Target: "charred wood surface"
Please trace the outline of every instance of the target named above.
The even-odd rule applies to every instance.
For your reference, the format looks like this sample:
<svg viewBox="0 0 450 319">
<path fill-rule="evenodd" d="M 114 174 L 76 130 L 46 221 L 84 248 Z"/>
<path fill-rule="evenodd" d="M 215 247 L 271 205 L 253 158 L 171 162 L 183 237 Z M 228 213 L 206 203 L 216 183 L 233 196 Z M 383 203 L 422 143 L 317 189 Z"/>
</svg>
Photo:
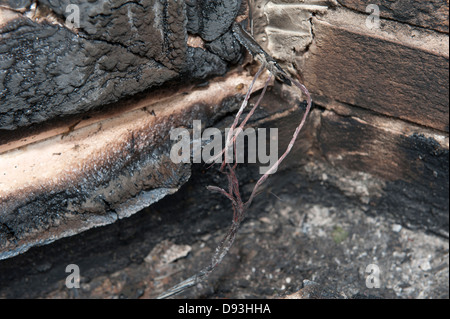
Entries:
<svg viewBox="0 0 450 319">
<path fill-rule="evenodd" d="M 207 185 L 224 186 L 224 177 L 212 166 L 173 163 L 170 159 L 170 128 L 185 127 L 192 130 L 192 120 L 201 120 L 205 127 L 228 129 L 256 70 L 245 63 L 242 47 L 229 29 L 237 15 L 247 14 L 240 1 L 172 0 L 116 1 L 0 1 L 0 259 L 0 297 L 71 297 L 152 298 L 201 269 L 209 260 L 231 219 L 231 208 L 227 200 L 205 190 Z M 372 30 L 366 26 L 368 1 L 258 0 L 253 14 L 256 41 L 291 73 L 299 76 L 313 94 L 314 108 L 294 148 L 254 202 L 226 261 L 204 286 L 199 286 L 179 297 L 228 297 L 355 298 L 361 297 L 448 298 L 448 244 L 449 212 L 448 1 L 380 1 L 381 26 Z M 279 128 L 279 155 L 284 151 L 303 113 L 301 96 L 275 80 L 250 124 L 253 128 Z M 259 176 L 258 165 L 244 165 L 237 170 L 243 197 L 247 198 Z M 82 288 L 77 296 L 64 285 L 66 265 L 76 263 L 82 270 Z M 366 266 L 375 262 L 383 271 L 383 287 L 375 292 L 366 288 Z M 81 25 L 77 30 L 66 27 L 68 2 L 79 5 Z M 258 81 L 250 102 L 255 104 L 265 79 Z"/>
</svg>

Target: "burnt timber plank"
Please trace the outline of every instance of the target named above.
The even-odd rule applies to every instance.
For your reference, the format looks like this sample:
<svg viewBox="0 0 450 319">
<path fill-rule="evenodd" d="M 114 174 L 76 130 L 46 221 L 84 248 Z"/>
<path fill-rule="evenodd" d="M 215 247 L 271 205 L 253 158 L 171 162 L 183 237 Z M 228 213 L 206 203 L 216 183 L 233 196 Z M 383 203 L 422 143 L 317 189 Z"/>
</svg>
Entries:
<svg viewBox="0 0 450 319">
<path fill-rule="evenodd" d="M 404 0 L 381 0 L 375 2 L 371 0 L 337 0 L 340 4 L 350 9 L 365 13 L 368 5 L 375 4 L 379 7 L 381 17 L 395 20 L 401 22 L 426 28 L 448 33 L 449 31 L 449 0 L 432 0 L 426 1 Z"/>
<path fill-rule="evenodd" d="M 167 195 L 176 192 L 190 177 L 190 164 L 175 164 L 170 158 L 171 145 L 170 132 L 173 127 L 192 127 L 194 120 L 202 120 L 206 125 L 231 108 L 236 108 L 248 87 L 252 77 L 245 74 L 234 72 L 223 78 L 211 82 L 207 90 L 194 90 L 188 93 L 183 88 L 166 92 L 166 96 L 155 96 L 151 94 L 137 103 L 134 108 L 106 118 L 90 119 L 80 123 L 73 130 L 50 137 L 16 148 L 6 150 L 0 153 L 0 259 L 8 258 L 23 252 L 36 245 L 41 245 L 128 217 Z M 254 84 L 256 89 L 261 88 L 263 79 Z"/>
<path fill-rule="evenodd" d="M 66 0 L 33 2 L 29 1 L 13 2 L 2 0 L 0 5 L 0 133 L 7 134 L 11 131 L 81 114 L 85 115 L 106 105 L 152 88 L 157 88 L 169 81 L 190 80 L 203 80 L 208 77 L 225 74 L 230 64 L 221 59 L 238 61 L 240 57 L 240 46 L 236 43 L 232 58 L 228 59 L 229 54 L 223 53 L 220 57 L 204 47 L 189 47 L 188 42 L 188 29 L 200 19 L 201 28 L 197 33 L 209 40 L 216 40 L 228 30 L 240 8 L 241 0 L 222 1 L 195 6 L 187 12 L 187 4 L 183 1 L 166 0 L 118 1 L 97 0 L 93 1 L 70 1 Z M 76 30 L 66 25 L 66 19 L 72 12 L 65 10 L 70 3 L 79 7 L 80 27 Z M 217 51 L 226 45 L 219 41 Z M 222 17 L 218 23 L 217 14 Z M 193 13 L 197 20 L 193 21 Z"/>
<path fill-rule="evenodd" d="M 343 10 L 330 11 L 326 14 L 312 20 L 315 37 L 313 43 L 306 54 L 297 60 L 308 88 L 318 96 L 328 97 L 338 101 L 364 108 L 389 116 L 447 132 L 449 131 L 449 81 L 448 36 L 427 33 L 423 34 L 417 33 L 408 26 L 388 22 L 379 30 L 369 30 L 365 23 L 366 16 Z"/>
</svg>

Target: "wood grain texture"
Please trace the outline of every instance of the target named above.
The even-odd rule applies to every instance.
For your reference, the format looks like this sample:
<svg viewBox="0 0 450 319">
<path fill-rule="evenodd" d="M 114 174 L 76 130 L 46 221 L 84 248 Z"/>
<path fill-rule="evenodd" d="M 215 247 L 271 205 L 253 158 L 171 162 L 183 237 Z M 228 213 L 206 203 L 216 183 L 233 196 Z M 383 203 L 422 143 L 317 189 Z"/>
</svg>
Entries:
<svg viewBox="0 0 450 319">
<path fill-rule="evenodd" d="M 401 22 L 446 33 L 449 32 L 449 0 L 432 0 L 426 1 L 404 0 L 383 0 L 375 2 L 371 0 L 337 0 L 340 4 L 350 9 L 365 13 L 366 9 L 369 4 L 375 4 L 379 6 L 381 17 L 395 20 Z"/>
<path fill-rule="evenodd" d="M 318 96 L 324 96 L 341 102 L 371 110 L 377 113 L 447 132 L 449 131 L 449 87 L 448 74 L 449 70 L 448 45 L 448 36 L 415 33 L 410 27 L 388 22 L 381 30 L 369 30 L 365 24 L 365 16 L 346 11 L 336 10 L 313 20 L 315 39 L 308 52 L 298 60 L 308 88 Z"/>
</svg>

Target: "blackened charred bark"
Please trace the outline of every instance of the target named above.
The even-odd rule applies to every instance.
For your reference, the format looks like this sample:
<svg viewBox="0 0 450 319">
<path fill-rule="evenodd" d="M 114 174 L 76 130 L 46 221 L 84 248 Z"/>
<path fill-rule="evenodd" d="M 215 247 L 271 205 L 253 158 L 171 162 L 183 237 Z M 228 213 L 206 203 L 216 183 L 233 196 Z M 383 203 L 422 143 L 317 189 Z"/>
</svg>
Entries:
<svg viewBox="0 0 450 319">
<path fill-rule="evenodd" d="M 70 0 L 51 1 L 39 0 L 36 7 L 29 1 L 13 2 L 1 1 L 1 14 L 8 15 L 8 21 L 0 26 L 0 131 L 9 131 L 77 114 L 85 114 L 102 106 L 181 77 L 193 80 L 224 74 L 227 70 L 229 61 L 236 63 L 239 59 L 240 46 L 235 42 L 233 52 L 218 55 L 218 50 L 189 48 L 187 44 L 188 32 L 193 30 L 193 11 L 202 26 L 197 33 L 206 41 L 215 40 L 228 31 L 241 5 L 241 1 L 219 1 L 191 6 L 183 1 L 165 0 L 117 1 L 113 4 L 105 0 L 90 1 Z M 80 12 L 80 28 L 72 31 L 63 25 L 71 11 L 65 12 L 68 4 L 78 5 Z"/>
</svg>

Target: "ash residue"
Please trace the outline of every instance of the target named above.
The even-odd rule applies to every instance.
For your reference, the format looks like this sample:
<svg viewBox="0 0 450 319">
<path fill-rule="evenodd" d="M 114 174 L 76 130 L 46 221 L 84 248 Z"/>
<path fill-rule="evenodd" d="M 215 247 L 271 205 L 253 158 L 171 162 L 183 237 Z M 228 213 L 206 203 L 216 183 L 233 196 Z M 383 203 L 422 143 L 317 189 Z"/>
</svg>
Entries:
<svg viewBox="0 0 450 319">
<path fill-rule="evenodd" d="M 315 173 L 310 166 L 308 171 L 300 169 L 285 171 L 273 176 L 260 197 L 254 202 L 229 254 L 207 282 L 180 295 L 176 298 L 278 298 L 293 294 L 303 288 L 305 280 L 316 282 L 322 288 L 304 291 L 304 297 L 343 298 L 448 298 L 448 241 L 418 230 L 412 231 L 382 216 L 367 217 L 368 206 L 356 198 L 352 200 L 331 184 L 331 179 L 319 180 L 315 176 L 322 176 L 321 167 Z M 177 193 L 163 200 L 145 211 L 119 223 L 96 230 L 31 251 L 27 254 L 0 263 L 0 274 L 9 275 L 0 279 L 0 297 L 29 297 L 70 298 L 74 297 L 65 286 L 64 266 L 71 262 L 77 262 L 82 270 L 82 283 L 77 298 L 153 298 L 168 288 L 192 275 L 207 264 L 229 226 L 232 214 L 229 203 L 219 195 L 206 192 L 205 185 L 221 185 L 226 181 L 213 169 L 207 170 L 195 165 L 192 179 Z M 368 265 L 376 265 L 380 270 L 380 288 L 367 288 Z M 185 247 L 189 254 L 181 253 L 171 262 L 162 262 L 172 249 L 171 247 Z M 247 169 L 242 169 L 237 171 L 242 180 L 248 181 L 257 176 Z M 35 264 L 51 263 L 42 273 L 29 266 L 31 261 Z M 253 186 L 251 181 L 241 187 L 245 198 Z M 171 242 L 167 249 L 155 249 L 161 246 L 161 237 Z M 43 285 L 44 276 L 49 284 Z"/>
</svg>

